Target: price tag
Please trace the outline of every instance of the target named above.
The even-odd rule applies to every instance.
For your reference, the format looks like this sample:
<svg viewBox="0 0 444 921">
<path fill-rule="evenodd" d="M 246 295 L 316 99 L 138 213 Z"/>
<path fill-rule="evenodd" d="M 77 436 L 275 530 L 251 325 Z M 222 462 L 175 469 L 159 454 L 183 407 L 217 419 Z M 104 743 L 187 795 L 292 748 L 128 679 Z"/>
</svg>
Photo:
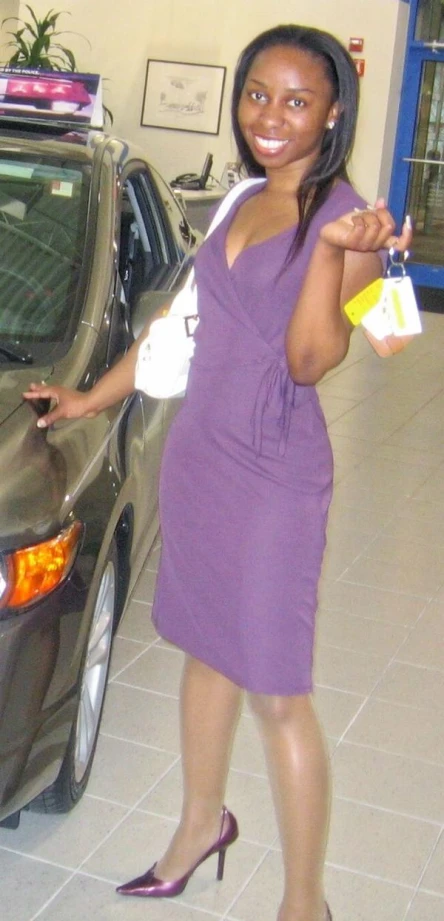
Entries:
<svg viewBox="0 0 444 921">
<path fill-rule="evenodd" d="M 388 336 L 404 336 L 418 334 L 422 332 L 421 320 L 411 279 L 405 275 L 400 277 L 391 277 L 383 279 L 382 294 L 377 304 L 363 316 L 361 321 L 364 328 L 373 335 L 376 339 L 381 340 Z"/>
<path fill-rule="evenodd" d="M 381 298 L 383 290 L 384 282 L 383 278 L 378 278 L 347 302 L 344 308 L 344 312 L 353 325 L 358 326 L 362 321 L 364 316 L 378 304 Z"/>
</svg>

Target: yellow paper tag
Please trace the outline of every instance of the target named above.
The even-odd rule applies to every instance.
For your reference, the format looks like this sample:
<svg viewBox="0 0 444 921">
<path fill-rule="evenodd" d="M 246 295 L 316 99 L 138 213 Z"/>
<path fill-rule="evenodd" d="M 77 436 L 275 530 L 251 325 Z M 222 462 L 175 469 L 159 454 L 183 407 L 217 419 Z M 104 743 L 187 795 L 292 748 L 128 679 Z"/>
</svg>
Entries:
<svg viewBox="0 0 444 921">
<path fill-rule="evenodd" d="M 378 278 L 347 302 L 344 308 L 344 312 L 353 325 L 357 326 L 361 323 L 362 319 L 368 312 L 374 308 L 379 301 L 382 295 L 384 282 L 383 278 Z"/>
<path fill-rule="evenodd" d="M 393 288 L 391 293 L 392 303 L 392 307 L 394 311 L 395 316 L 397 325 L 401 331 L 405 329 L 406 323 L 403 308 L 402 302 L 399 294 L 396 288 Z"/>
</svg>

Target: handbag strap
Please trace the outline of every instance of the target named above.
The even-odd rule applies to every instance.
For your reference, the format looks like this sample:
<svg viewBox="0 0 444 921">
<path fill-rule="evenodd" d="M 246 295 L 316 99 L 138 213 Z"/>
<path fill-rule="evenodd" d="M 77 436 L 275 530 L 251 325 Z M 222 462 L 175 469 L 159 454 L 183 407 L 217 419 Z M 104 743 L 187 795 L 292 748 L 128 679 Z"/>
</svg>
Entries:
<svg viewBox="0 0 444 921">
<path fill-rule="evenodd" d="M 249 178 L 236 183 L 227 193 L 222 200 L 215 214 L 205 235 L 205 241 L 209 237 L 229 212 L 233 204 L 243 193 L 246 189 L 256 185 L 265 183 L 266 179 L 262 177 L 258 178 Z M 184 289 L 192 288 L 195 283 L 194 268 L 192 268 L 184 285 Z"/>
<path fill-rule="evenodd" d="M 255 185 L 262 184 L 266 181 L 262 176 L 261 178 L 249 178 L 241 181 L 234 185 L 223 198 L 212 220 L 204 238 L 207 239 L 227 215 L 233 204 L 243 193 L 246 189 Z"/>
</svg>

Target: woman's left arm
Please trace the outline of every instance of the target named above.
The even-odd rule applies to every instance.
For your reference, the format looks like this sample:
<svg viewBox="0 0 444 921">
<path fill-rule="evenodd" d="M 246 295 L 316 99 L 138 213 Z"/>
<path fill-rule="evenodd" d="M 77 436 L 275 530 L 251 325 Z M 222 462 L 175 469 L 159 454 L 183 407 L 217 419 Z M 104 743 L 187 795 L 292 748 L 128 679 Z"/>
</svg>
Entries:
<svg viewBox="0 0 444 921">
<path fill-rule="evenodd" d="M 311 385 L 319 382 L 326 372 L 340 363 L 347 353 L 351 334 L 353 328 L 343 312 L 344 305 L 354 296 L 382 274 L 382 263 L 377 251 L 394 247 L 402 252 L 410 245 L 412 233 L 409 222 L 405 223 L 400 236 L 394 236 L 395 224 L 383 201 L 378 201 L 374 210 L 352 212 L 322 227 L 310 261 L 301 291 L 287 330 L 286 339 L 286 353 L 290 375 L 299 384 Z"/>
</svg>

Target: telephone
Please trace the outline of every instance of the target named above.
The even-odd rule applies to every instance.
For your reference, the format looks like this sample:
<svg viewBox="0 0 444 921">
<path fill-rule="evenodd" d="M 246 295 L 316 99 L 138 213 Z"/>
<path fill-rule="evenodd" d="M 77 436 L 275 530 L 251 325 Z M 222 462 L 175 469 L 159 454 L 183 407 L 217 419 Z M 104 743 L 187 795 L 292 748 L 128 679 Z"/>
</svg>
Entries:
<svg viewBox="0 0 444 921">
<path fill-rule="evenodd" d="M 201 177 L 196 173 L 185 173 L 176 177 L 176 178 L 173 182 L 173 184 L 179 184 L 192 180 L 197 180 Z"/>
<path fill-rule="evenodd" d="M 200 177 L 194 173 L 188 173 L 182 174 L 177 177 L 171 183 L 172 188 L 179 188 L 183 190 L 204 190 L 206 187 L 213 163 L 213 155 L 208 153 L 205 160 Z"/>
</svg>

